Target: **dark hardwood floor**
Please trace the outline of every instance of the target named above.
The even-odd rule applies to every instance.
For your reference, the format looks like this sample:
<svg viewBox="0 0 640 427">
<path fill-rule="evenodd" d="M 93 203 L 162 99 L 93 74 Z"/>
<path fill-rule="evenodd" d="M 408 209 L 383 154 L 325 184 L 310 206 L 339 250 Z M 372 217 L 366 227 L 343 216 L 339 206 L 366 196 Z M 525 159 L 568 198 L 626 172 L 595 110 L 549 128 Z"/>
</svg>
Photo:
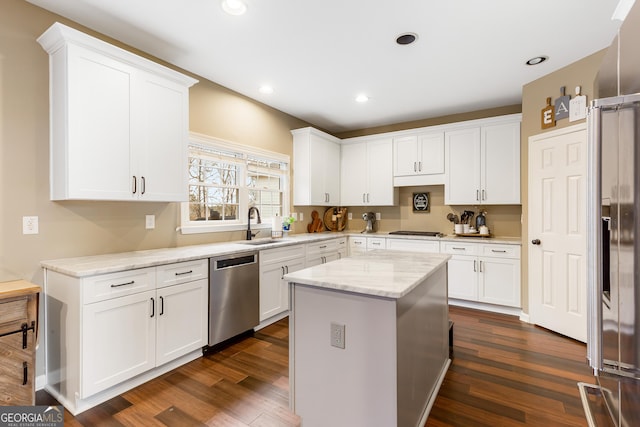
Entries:
<svg viewBox="0 0 640 427">
<path fill-rule="evenodd" d="M 513 317 L 455 307 L 450 307 L 450 317 L 455 322 L 454 333 L 453 361 L 425 426 L 587 426 L 576 384 L 580 381 L 594 382 L 585 360 L 586 345 L 522 322 Z M 196 360 L 75 417 L 65 411 L 65 426 L 253 426 L 300 426 L 300 419 L 288 410 L 288 320 L 284 319 L 221 351 Z M 38 391 L 37 404 L 53 404 L 54 400 L 43 391 Z"/>
</svg>

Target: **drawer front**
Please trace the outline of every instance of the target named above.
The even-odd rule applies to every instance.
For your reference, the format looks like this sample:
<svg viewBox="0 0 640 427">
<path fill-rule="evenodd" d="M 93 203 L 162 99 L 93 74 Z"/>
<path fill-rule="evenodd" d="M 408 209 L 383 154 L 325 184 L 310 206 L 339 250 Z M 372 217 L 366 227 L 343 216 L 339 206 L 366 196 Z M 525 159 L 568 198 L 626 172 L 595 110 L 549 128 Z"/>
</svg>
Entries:
<svg viewBox="0 0 640 427">
<path fill-rule="evenodd" d="M 366 250 L 367 239 L 364 237 L 349 237 L 349 249 L 362 250 L 362 251 Z"/>
<path fill-rule="evenodd" d="M 473 243 L 463 242 L 442 242 L 441 247 L 441 252 L 446 254 L 469 255 L 476 255 L 478 252 L 478 245 Z"/>
<path fill-rule="evenodd" d="M 481 246 L 480 255 L 487 257 L 512 258 L 520 259 L 520 246 L 514 245 L 485 244 Z"/>
<path fill-rule="evenodd" d="M 259 256 L 259 261 L 260 265 L 275 263 L 278 263 L 297 258 L 304 258 L 305 254 L 304 245 L 295 245 L 281 248 L 271 249 L 260 251 Z"/>
<path fill-rule="evenodd" d="M 189 261 L 159 266 L 157 266 L 156 274 L 157 288 L 161 288 L 174 285 L 208 278 L 208 268 L 209 264 L 208 259 L 200 259 L 202 260 Z"/>
<path fill-rule="evenodd" d="M 320 242 L 307 244 L 307 256 L 314 256 L 320 254 L 335 252 L 338 250 L 338 244 L 337 240 L 328 240 Z"/>
<path fill-rule="evenodd" d="M 27 323 L 28 325 L 28 311 L 27 306 L 28 300 L 25 296 L 24 297 L 0 300 L 0 334 L 13 332 L 21 329 L 22 324 Z"/>
<path fill-rule="evenodd" d="M 156 267 L 150 267 L 148 268 L 138 269 L 90 277 L 82 280 L 83 303 L 87 304 L 155 289 L 156 275 Z"/>
<path fill-rule="evenodd" d="M 440 244 L 438 241 L 420 240 L 398 239 L 390 238 L 392 239 L 387 239 L 387 249 L 393 250 L 408 251 L 420 252 L 427 253 L 440 253 Z"/>
<path fill-rule="evenodd" d="M 367 238 L 367 250 L 384 249 L 386 248 L 386 239 L 384 238 Z"/>
</svg>

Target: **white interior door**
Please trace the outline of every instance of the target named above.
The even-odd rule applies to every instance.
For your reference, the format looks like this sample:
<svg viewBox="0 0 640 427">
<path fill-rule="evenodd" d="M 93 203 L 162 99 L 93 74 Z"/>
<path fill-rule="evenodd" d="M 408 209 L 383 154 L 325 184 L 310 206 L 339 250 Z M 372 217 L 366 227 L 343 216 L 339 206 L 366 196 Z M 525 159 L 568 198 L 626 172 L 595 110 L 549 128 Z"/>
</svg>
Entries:
<svg viewBox="0 0 640 427">
<path fill-rule="evenodd" d="M 529 206 L 528 210 L 529 228 L 529 309 L 531 322 L 575 339 L 585 342 L 587 333 L 586 300 L 586 197 L 587 143 L 586 126 L 582 124 L 529 138 Z"/>
</svg>

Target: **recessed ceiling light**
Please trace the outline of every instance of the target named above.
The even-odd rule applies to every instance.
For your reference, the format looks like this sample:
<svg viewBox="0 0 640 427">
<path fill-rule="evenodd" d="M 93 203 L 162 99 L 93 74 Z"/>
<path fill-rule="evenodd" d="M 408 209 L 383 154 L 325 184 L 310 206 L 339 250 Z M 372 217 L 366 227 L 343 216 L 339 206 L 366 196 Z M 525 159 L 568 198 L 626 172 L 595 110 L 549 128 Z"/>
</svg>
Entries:
<svg viewBox="0 0 640 427">
<path fill-rule="evenodd" d="M 245 13 L 247 9 L 246 5 L 243 1 L 239 0 L 222 0 L 221 5 L 223 10 L 227 13 L 231 15 L 241 15 Z"/>
<path fill-rule="evenodd" d="M 268 85 L 263 85 L 259 87 L 259 92 L 263 94 L 272 94 L 274 90 L 272 86 Z"/>
<path fill-rule="evenodd" d="M 549 58 L 546 56 L 539 56 L 531 58 L 527 62 L 526 60 L 526 65 L 537 65 L 547 60 Z"/>
<path fill-rule="evenodd" d="M 400 45 L 407 45 L 412 43 L 416 41 L 418 36 L 414 33 L 406 33 L 399 35 L 396 39 L 396 43 Z"/>
<path fill-rule="evenodd" d="M 356 96 L 355 101 L 359 103 L 364 103 L 368 101 L 369 99 L 369 97 L 368 96 L 364 94 L 361 94 Z"/>
</svg>

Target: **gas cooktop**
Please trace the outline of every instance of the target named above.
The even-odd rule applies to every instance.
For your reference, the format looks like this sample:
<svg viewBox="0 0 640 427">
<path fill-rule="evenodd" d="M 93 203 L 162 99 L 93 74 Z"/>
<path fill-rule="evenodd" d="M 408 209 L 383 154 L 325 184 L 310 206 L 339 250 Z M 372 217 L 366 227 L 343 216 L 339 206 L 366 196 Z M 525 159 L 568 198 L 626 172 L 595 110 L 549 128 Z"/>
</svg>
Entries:
<svg viewBox="0 0 640 427">
<path fill-rule="evenodd" d="M 439 232 L 423 231 L 407 231 L 401 230 L 403 231 L 397 231 L 389 232 L 390 235 L 407 235 L 424 236 L 441 237 L 444 235 L 443 234 Z"/>
</svg>

